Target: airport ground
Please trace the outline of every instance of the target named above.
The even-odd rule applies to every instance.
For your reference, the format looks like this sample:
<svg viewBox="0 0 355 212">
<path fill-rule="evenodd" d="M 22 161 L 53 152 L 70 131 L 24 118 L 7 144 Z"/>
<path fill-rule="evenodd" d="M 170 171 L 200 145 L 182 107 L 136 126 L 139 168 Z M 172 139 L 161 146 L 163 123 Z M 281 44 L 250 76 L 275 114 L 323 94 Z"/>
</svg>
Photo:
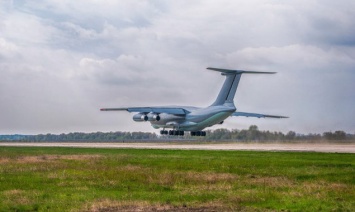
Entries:
<svg viewBox="0 0 355 212">
<path fill-rule="evenodd" d="M 41 142 L 37 143 L 21 142 L 0 142 L 0 146 L 37 147 L 66 147 L 89 148 L 122 148 L 145 149 L 169 149 L 192 150 L 240 150 L 263 151 L 293 151 L 314 152 L 345 153 L 355 153 L 355 142 L 331 143 L 320 142 L 316 143 L 288 143 L 284 142 L 276 143 L 247 143 L 225 142 L 201 142 L 203 143 L 193 142 L 189 143 L 185 142 L 179 142 L 161 142 L 157 143 L 151 142 L 140 143 L 134 142 L 121 142 L 101 143 L 93 142 L 89 143 L 81 142 Z"/>
<path fill-rule="evenodd" d="M 251 148 L 260 144 L 244 144 L 248 146 L 237 146 L 228 143 L 226 148 L 222 149 L 223 145 L 203 144 L 199 146 L 195 144 L 139 144 L 135 143 L 125 144 L 98 144 L 66 143 L 50 143 L 33 143 L 29 144 L 19 143 L 11 146 L 6 143 L 1 143 L 0 152 L 0 211 L 266 211 L 355 211 L 355 159 L 354 154 L 345 152 L 354 152 L 352 144 L 317 146 L 310 145 L 302 148 L 298 146 L 285 146 L 281 149 L 269 144 L 260 149 Z"/>
</svg>

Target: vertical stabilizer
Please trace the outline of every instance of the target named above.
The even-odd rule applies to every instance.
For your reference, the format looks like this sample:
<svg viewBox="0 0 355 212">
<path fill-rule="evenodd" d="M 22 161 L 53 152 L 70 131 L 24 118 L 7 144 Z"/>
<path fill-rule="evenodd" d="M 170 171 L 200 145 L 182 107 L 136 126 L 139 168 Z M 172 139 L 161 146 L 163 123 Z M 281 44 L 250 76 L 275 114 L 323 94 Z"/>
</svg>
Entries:
<svg viewBox="0 0 355 212">
<path fill-rule="evenodd" d="M 211 106 L 223 105 L 223 104 L 227 103 L 234 104 L 234 97 L 240 80 L 241 76 L 243 73 L 256 74 L 273 74 L 276 72 L 260 72 L 254 71 L 234 70 L 225 69 L 213 68 L 208 68 L 206 69 L 222 72 L 222 76 L 223 75 L 227 76 L 222 87 L 215 101 Z"/>
</svg>

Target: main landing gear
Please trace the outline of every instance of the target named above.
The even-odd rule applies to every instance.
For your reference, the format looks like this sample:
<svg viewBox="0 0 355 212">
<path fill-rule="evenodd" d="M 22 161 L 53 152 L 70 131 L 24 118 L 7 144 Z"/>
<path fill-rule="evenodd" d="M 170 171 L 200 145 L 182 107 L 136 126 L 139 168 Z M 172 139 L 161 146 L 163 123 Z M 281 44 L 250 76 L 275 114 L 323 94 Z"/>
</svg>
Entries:
<svg viewBox="0 0 355 212">
<path fill-rule="evenodd" d="M 160 130 L 160 135 L 179 135 L 183 136 L 184 135 L 184 131 L 178 130 L 168 130 L 170 131 L 164 130 Z M 206 136 L 206 132 L 204 131 L 191 131 L 190 134 L 192 136 Z"/>
<path fill-rule="evenodd" d="M 168 130 L 170 131 L 165 130 L 161 130 L 160 133 L 162 135 L 169 135 L 180 136 L 184 136 L 184 131 L 176 130 Z M 193 136 L 206 136 L 206 132 L 204 131 L 191 131 L 190 135 Z"/>
<path fill-rule="evenodd" d="M 206 132 L 204 131 L 191 131 L 191 136 L 206 136 Z"/>
<path fill-rule="evenodd" d="M 170 131 L 165 130 L 161 130 L 160 133 L 162 135 L 169 135 L 182 136 L 184 135 L 184 131 L 176 130 L 168 130 Z"/>
</svg>

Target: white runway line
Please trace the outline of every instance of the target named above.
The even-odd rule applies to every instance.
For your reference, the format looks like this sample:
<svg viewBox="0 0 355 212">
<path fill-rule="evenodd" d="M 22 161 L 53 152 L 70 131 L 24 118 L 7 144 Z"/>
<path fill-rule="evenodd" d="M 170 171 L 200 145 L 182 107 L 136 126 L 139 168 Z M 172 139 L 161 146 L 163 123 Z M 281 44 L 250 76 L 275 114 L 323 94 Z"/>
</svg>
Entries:
<svg viewBox="0 0 355 212">
<path fill-rule="evenodd" d="M 315 152 L 343 153 L 355 153 L 355 144 L 336 144 L 314 143 L 299 143 L 295 144 L 285 143 L 260 144 L 254 143 L 225 143 L 217 144 L 219 143 L 207 144 L 188 144 L 184 143 L 180 144 L 172 143 L 174 144 L 168 143 L 29 143 L 7 142 L 4 143 L 0 142 L 0 146 L 25 147 L 68 147 L 91 148 L 121 148 L 144 149 L 155 149 L 198 150 L 241 150 L 264 151 L 292 151 Z"/>
</svg>

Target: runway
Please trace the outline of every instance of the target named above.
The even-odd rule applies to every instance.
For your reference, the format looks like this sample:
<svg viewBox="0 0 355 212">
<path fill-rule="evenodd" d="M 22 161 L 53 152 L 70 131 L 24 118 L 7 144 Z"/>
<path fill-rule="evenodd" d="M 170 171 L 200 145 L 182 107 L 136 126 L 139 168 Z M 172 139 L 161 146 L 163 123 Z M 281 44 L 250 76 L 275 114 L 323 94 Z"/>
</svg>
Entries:
<svg viewBox="0 0 355 212">
<path fill-rule="evenodd" d="M 203 143 L 199 144 L 193 143 L 194 144 L 180 143 L 182 144 L 176 143 L 56 143 L 52 142 L 40 143 L 31 143 L 9 142 L 0 142 L 0 147 L 6 147 L 4 146 L 13 147 L 55 147 L 90 148 L 115 148 L 120 149 L 124 148 L 137 149 L 164 149 L 187 150 L 241 150 L 248 151 L 246 150 L 255 151 L 291 151 L 314 152 L 343 153 L 355 153 L 355 144 L 340 144 L 318 143 L 249 143 Z"/>
</svg>

